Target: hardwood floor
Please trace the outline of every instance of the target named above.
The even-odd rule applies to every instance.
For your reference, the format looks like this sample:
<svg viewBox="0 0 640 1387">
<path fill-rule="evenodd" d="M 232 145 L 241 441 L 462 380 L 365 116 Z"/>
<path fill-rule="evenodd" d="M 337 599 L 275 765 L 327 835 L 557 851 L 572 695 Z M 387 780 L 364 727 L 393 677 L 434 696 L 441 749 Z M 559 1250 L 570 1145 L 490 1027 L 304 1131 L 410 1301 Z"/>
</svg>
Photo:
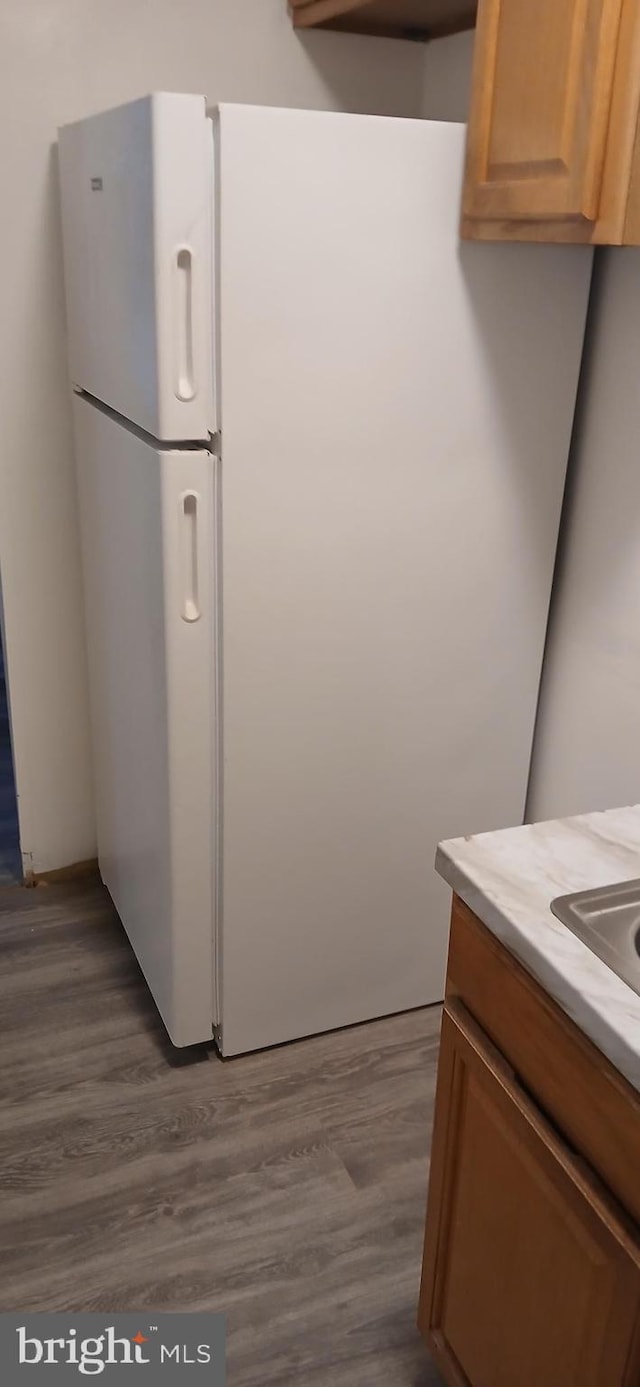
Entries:
<svg viewBox="0 0 640 1387">
<path fill-rule="evenodd" d="M 0 1310 L 219 1309 L 228 1314 L 228 1387 L 436 1387 L 441 1381 L 415 1328 L 440 1009 L 431 1008 L 224 1062 L 205 1046 L 187 1053 L 171 1049 L 122 930 L 99 883 L 92 880 L 69 886 L 0 889 Z"/>
</svg>

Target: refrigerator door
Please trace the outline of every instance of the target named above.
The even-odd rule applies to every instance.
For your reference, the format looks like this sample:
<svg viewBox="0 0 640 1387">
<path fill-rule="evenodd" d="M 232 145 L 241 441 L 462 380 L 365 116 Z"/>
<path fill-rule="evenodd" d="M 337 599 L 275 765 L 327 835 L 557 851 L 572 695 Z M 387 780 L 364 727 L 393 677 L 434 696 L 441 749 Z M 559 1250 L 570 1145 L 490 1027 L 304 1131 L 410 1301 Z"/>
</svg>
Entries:
<svg viewBox="0 0 640 1387">
<path fill-rule="evenodd" d="M 222 964 L 222 1046 L 228 1054 L 438 1000 L 442 997 L 451 894 L 432 869 L 437 840 L 521 822 L 591 270 L 590 250 L 538 245 L 459 244 L 457 234 L 464 148 L 461 125 L 224 106 L 219 111 L 221 404 L 223 425 L 224 781 Z"/>
<path fill-rule="evenodd" d="M 160 93 L 62 128 L 59 138 L 65 272 L 71 378 L 74 384 L 162 441 L 205 440 L 215 429 L 212 352 L 212 248 L 213 140 L 203 97 Z"/>
<path fill-rule="evenodd" d="M 100 868 L 173 1043 L 181 1046 L 211 1039 L 216 1010 L 213 960 L 216 828 L 214 810 L 215 758 L 214 583 L 214 459 L 202 450 L 164 452 L 151 446 L 94 405 L 77 396 L 74 401 L 96 793 Z"/>
</svg>

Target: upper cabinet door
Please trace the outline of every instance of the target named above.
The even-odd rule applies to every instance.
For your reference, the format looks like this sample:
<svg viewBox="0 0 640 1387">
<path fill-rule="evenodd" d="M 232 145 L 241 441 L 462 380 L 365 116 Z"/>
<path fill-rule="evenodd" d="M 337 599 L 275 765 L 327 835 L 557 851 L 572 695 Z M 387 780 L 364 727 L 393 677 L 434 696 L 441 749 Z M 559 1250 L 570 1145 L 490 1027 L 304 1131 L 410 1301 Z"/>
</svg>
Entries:
<svg viewBox="0 0 640 1387">
<path fill-rule="evenodd" d="M 469 127 L 463 217 L 474 219 L 519 220 L 578 219 L 591 224 L 598 217 L 622 0 L 491 0 L 480 0 Z"/>
</svg>

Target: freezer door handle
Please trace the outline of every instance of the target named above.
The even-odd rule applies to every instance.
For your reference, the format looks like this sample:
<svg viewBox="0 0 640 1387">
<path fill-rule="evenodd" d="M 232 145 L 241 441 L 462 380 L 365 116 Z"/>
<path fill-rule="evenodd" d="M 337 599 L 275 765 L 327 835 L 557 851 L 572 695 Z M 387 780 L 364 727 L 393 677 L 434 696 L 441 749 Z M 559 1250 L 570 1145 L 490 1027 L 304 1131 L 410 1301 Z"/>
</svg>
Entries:
<svg viewBox="0 0 640 1387">
<path fill-rule="evenodd" d="M 176 319 L 174 333 L 176 348 L 176 372 L 174 389 L 176 397 L 181 401 L 191 401 L 196 395 L 193 340 L 194 328 L 194 253 L 189 245 L 184 244 L 176 248 L 174 265 L 175 299 Z"/>
<path fill-rule="evenodd" d="M 199 495 L 192 490 L 182 494 L 180 501 L 180 516 L 182 571 L 183 578 L 182 589 L 181 615 L 183 620 L 191 623 L 197 621 L 201 615 L 201 609 L 199 593 L 199 551 L 198 538 L 199 516 Z"/>
</svg>

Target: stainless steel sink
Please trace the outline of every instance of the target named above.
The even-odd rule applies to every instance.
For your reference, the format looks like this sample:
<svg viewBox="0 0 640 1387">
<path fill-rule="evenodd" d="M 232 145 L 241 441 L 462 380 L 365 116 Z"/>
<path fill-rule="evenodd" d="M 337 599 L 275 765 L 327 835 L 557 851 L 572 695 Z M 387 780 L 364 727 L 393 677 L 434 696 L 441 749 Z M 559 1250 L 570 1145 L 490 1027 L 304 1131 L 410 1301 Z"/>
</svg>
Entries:
<svg viewBox="0 0 640 1387">
<path fill-rule="evenodd" d="M 550 903 L 552 912 L 604 962 L 640 996 L 640 878 L 612 885 L 558 897 Z"/>
</svg>

